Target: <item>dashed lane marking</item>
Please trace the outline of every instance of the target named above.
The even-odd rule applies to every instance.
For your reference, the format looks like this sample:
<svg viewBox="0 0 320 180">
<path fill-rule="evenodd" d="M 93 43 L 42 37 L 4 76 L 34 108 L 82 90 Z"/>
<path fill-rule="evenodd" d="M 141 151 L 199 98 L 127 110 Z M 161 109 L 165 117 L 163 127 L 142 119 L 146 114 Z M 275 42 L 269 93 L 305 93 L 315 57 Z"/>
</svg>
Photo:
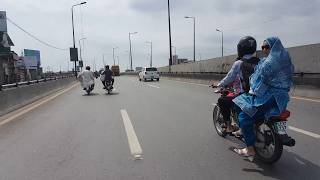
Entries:
<svg viewBox="0 0 320 180">
<path fill-rule="evenodd" d="M 142 149 L 141 147 L 138 139 L 133 126 L 130 119 L 128 114 L 126 110 L 125 109 L 121 109 L 120 111 L 121 113 L 124 125 L 127 137 L 130 150 L 131 154 L 134 158 L 136 160 L 142 159 Z"/>
<path fill-rule="evenodd" d="M 291 130 L 296 131 L 296 132 L 301 133 L 305 135 L 310 136 L 317 139 L 320 139 L 320 135 L 315 133 L 311 132 L 301 129 L 291 126 L 287 127 Z"/>
<path fill-rule="evenodd" d="M 158 86 L 152 85 L 150 84 L 146 84 L 149 86 L 155 88 L 161 88 Z"/>
</svg>

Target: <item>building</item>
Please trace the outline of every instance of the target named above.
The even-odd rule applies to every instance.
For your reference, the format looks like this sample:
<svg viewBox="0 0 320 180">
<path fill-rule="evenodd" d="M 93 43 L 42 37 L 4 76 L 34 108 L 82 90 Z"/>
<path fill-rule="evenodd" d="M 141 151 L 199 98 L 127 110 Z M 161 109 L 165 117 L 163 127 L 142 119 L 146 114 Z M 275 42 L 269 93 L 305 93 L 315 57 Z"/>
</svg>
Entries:
<svg viewBox="0 0 320 180">
<path fill-rule="evenodd" d="M 175 65 L 188 62 L 188 59 L 184 58 L 180 59 L 179 60 L 178 55 L 173 55 L 172 60 L 172 65 Z"/>
</svg>

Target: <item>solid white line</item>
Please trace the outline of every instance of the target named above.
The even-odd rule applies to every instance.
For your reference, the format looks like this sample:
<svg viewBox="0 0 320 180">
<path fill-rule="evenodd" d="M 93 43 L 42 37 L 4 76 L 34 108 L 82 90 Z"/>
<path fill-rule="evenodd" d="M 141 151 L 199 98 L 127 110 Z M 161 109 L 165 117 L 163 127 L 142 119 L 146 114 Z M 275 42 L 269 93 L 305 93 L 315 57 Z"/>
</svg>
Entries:
<svg viewBox="0 0 320 180">
<path fill-rule="evenodd" d="M 316 102 L 320 103 L 320 100 L 318 99 L 302 98 L 304 97 L 291 96 L 291 98 L 299 100 L 303 100 L 308 101 Z"/>
<path fill-rule="evenodd" d="M 320 139 L 320 135 L 307 131 L 300 129 L 295 127 L 289 126 L 289 129 L 303 134 L 310 136 L 317 139 Z"/>
<path fill-rule="evenodd" d="M 126 110 L 124 109 L 120 109 L 121 113 L 126 132 L 129 145 L 131 153 L 136 161 L 137 158 L 138 159 L 142 159 L 142 149 L 139 142 L 132 124 L 130 120 L 129 116 Z"/>
<path fill-rule="evenodd" d="M 159 87 L 154 85 L 148 84 L 147 83 L 148 86 L 156 88 L 161 88 Z"/>
<path fill-rule="evenodd" d="M 29 104 L 32 106 L 28 107 L 22 108 L 19 110 L 17 110 L 18 112 L 15 111 L 3 116 L 5 117 L 9 116 L 9 117 L 0 122 L 0 126 L 1 126 L 8 123 L 17 118 L 31 111 L 52 100 L 61 95 L 70 90 L 80 84 L 78 83 L 75 84 L 68 88 L 53 95 L 48 97 L 43 100 L 37 101 L 35 103 Z"/>
</svg>

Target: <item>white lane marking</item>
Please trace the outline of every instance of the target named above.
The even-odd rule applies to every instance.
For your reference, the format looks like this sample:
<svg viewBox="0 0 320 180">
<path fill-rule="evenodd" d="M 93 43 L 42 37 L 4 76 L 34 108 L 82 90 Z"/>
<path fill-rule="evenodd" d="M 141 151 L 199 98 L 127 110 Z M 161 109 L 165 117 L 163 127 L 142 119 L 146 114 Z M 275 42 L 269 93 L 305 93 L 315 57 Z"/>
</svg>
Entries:
<svg viewBox="0 0 320 180">
<path fill-rule="evenodd" d="M 165 80 L 177 82 L 185 84 L 189 84 L 196 85 L 200 86 L 209 87 L 209 85 L 196 83 L 188 82 L 173 80 L 167 79 Z"/>
<path fill-rule="evenodd" d="M 151 85 L 152 84 L 147 84 L 148 86 L 156 88 L 161 88 L 159 86 Z"/>
<path fill-rule="evenodd" d="M 31 107 L 26 106 L 25 108 L 21 108 L 20 110 L 17 110 L 18 112 L 15 111 L 10 113 L 6 115 L 4 115 L 4 117 L 9 116 L 9 117 L 0 122 L 0 126 L 1 126 L 8 123 L 17 118 L 33 110 L 50 101 L 63 94 L 72 89 L 78 85 L 80 84 L 78 82 L 70 87 L 55 94 L 51 96 L 47 97 L 43 100 L 40 99 L 40 100 L 33 103 L 29 105 Z M 1 121 L 1 117 L 0 119 Z"/>
<path fill-rule="evenodd" d="M 132 124 L 128 114 L 126 110 L 124 109 L 120 109 L 122 117 L 126 132 L 129 145 L 131 153 L 133 156 L 135 160 L 142 159 L 142 149 L 139 142 Z"/>
<path fill-rule="evenodd" d="M 320 103 L 320 99 L 313 99 L 301 97 L 293 96 L 291 96 L 291 98 L 299 100 L 303 100 L 308 101 L 316 102 Z"/>
<path fill-rule="evenodd" d="M 307 131 L 301 129 L 291 126 L 287 127 L 291 130 L 304 134 L 312 137 L 318 139 L 320 139 L 320 135 Z"/>
</svg>

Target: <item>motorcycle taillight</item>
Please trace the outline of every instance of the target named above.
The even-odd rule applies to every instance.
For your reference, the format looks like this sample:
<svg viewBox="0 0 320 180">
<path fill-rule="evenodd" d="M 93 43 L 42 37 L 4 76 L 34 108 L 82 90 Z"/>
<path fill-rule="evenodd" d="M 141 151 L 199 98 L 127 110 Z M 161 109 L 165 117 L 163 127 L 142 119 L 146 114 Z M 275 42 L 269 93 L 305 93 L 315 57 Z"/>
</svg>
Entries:
<svg viewBox="0 0 320 180">
<path fill-rule="evenodd" d="M 290 117 L 290 111 L 288 110 L 283 111 L 278 117 L 280 119 L 278 120 L 285 121 Z"/>
</svg>

